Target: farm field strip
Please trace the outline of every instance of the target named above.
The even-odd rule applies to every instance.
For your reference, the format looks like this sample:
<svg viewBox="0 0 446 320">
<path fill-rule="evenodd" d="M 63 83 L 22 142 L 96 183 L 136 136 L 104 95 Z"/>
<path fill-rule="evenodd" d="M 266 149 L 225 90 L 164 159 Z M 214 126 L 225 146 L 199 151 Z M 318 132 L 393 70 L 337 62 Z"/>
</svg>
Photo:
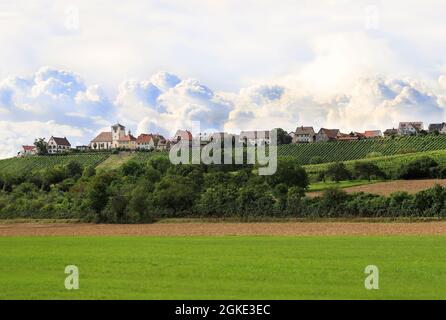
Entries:
<svg viewBox="0 0 446 320">
<path fill-rule="evenodd" d="M 16 223 L 0 224 L 0 237 L 19 236 L 141 236 L 233 236 L 324 236 L 357 235 L 365 236 L 378 235 L 446 235 L 446 221 L 406 222 L 337 222 L 333 221 L 327 222 L 322 221 L 314 222 L 308 220 L 304 222 L 246 222 L 242 223 L 232 222 L 176 222 L 145 224 L 99 224 L 77 223 Z"/>
<path fill-rule="evenodd" d="M 0 238 L 0 299 L 444 299 L 446 295 L 446 236 L 345 237 L 229 237 L 14 237 Z M 379 290 L 366 290 L 364 286 L 365 275 L 364 270 L 369 264 L 379 267 Z M 79 290 L 65 290 L 64 283 L 66 275 L 64 271 L 67 265 L 75 265 L 79 271 Z"/>
</svg>

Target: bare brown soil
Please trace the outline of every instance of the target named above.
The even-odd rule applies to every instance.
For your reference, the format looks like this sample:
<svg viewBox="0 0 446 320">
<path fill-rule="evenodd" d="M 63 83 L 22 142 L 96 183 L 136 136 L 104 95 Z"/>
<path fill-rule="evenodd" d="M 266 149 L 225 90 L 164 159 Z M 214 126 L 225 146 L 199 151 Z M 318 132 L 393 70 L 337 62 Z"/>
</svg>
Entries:
<svg viewBox="0 0 446 320">
<path fill-rule="evenodd" d="M 414 193 L 431 188 L 432 187 L 437 184 L 446 187 L 446 180 L 430 179 L 424 180 L 398 180 L 385 182 L 381 182 L 365 185 L 346 188 L 342 189 L 349 193 L 362 192 L 375 194 L 382 195 L 386 196 L 398 191 L 405 191 L 409 193 Z M 322 194 L 322 192 L 310 192 L 306 195 L 311 197 L 318 196 Z"/>
<path fill-rule="evenodd" d="M 364 235 L 446 235 L 446 221 L 436 221 L 434 222 L 394 222 L 390 223 L 378 222 L 303 222 L 233 223 L 165 223 L 128 225 L 53 223 L 20 223 L 0 224 L 0 236 L 196 236 L 257 235 L 292 236 L 321 236 Z"/>
</svg>

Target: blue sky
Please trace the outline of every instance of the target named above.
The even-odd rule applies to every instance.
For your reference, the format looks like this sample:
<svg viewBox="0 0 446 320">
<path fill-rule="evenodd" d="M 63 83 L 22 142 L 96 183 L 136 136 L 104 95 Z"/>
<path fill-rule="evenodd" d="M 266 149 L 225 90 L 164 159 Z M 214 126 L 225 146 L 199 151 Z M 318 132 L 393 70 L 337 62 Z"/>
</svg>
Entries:
<svg viewBox="0 0 446 320">
<path fill-rule="evenodd" d="M 443 121 L 446 104 L 446 25 L 444 17 L 445 1 L 399 1 L 302 0 L 210 1 L 43 1 L 1 0 L 0 8 L 0 130 L 6 133 L 0 144 L 0 158 L 15 155 L 21 144 L 31 144 L 36 136 L 67 135 L 73 144 L 87 143 L 97 133 L 117 121 L 124 123 L 134 132 L 159 132 L 169 136 L 175 129 L 189 127 L 192 121 L 200 121 L 204 130 L 223 130 L 234 132 L 244 129 L 266 129 L 277 126 L 292 130 L 299 124 L 340 128 L 346 130 L 383 129 L 394 126 L 401 120 Z"/>
</svg>

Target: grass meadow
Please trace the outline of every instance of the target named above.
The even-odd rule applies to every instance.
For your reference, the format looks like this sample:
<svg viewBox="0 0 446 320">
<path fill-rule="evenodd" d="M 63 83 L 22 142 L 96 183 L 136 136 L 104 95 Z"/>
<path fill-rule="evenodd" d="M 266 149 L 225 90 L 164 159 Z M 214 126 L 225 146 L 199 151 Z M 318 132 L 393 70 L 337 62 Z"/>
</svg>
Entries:
<svg viewBox="0 0 446 320">
<path fill-rule="evenodd" d="M 441 236 L 335 237 L 252 237 L 227 236 L 223 237 L 6 237 L 0 238 L 0 299 L 428 299 L 446 299 L 446 237 Z M 76 265 L 79 269 L 79 290 L 66 290 L 64 286 L 65 275 L 64 270 L 66 265 Z M 364 283 L 366 276 L 364 270 L 367 265 L 376 265 L 379 269 L 379 290 L 365 290 Z"/>
</svg>

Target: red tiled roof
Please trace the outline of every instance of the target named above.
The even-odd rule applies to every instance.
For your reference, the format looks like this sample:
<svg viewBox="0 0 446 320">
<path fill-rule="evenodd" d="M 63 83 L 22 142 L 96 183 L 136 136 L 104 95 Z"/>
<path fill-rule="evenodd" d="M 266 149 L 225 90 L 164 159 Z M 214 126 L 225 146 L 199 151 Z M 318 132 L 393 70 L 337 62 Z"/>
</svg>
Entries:
<svg viewBox="0 0 446 320">
<path fill-rule="evenodd" d="M 22 146 L 23 150 L 26 151 L 32 151 L 36 149 L 36 147 L 34 146 L 24 146 L 26 145 Z"/>
<path fill-rule="evenodd" d="M 55 141 L 57 145 L 70 146 L 71 146 L 71 145 L 67 139 L 66 138 L 66 137 L 63 138 L 59 137 L 53 137 L 55 136 L 52 137 L 54 141 Z"/>
<path fill-rule="evenodd" d="M 321 132 L 326 134 L 328 138 L 336 139 L 339 134 L 340 134 L 340 130 L 338 129 L 332 129 L 320 128 Z"/>
<path fill-rule="evenodd" d="M 364 136 L 368 138 L 376 137 L 380 137 L 381 135 L 381 131 L 379 130 L 367 130 L 364 132 Z"/>
<path fill-rule="evenodd" d="M 149 143 L 152 139 L 153 138 L 151 134 L 140 134 L 137 139 L 137 140 L 138 145 L 140 143 Z"/>
<path fill-rule="evenodd" d="M 91 141 L 92 142 L 112 142 L 112 133 L 110 132 L 101 132 L 98 136 Z"/>
<path fill-rule="evenodd" d="M 126 135 L 119 139 L 120 143 L 122 140 L 122 142 L 131 141 L 135 141 L 138 139 L 136 138 L 131 134 L 127 134 L 129 135 Z"/>
</svg>

